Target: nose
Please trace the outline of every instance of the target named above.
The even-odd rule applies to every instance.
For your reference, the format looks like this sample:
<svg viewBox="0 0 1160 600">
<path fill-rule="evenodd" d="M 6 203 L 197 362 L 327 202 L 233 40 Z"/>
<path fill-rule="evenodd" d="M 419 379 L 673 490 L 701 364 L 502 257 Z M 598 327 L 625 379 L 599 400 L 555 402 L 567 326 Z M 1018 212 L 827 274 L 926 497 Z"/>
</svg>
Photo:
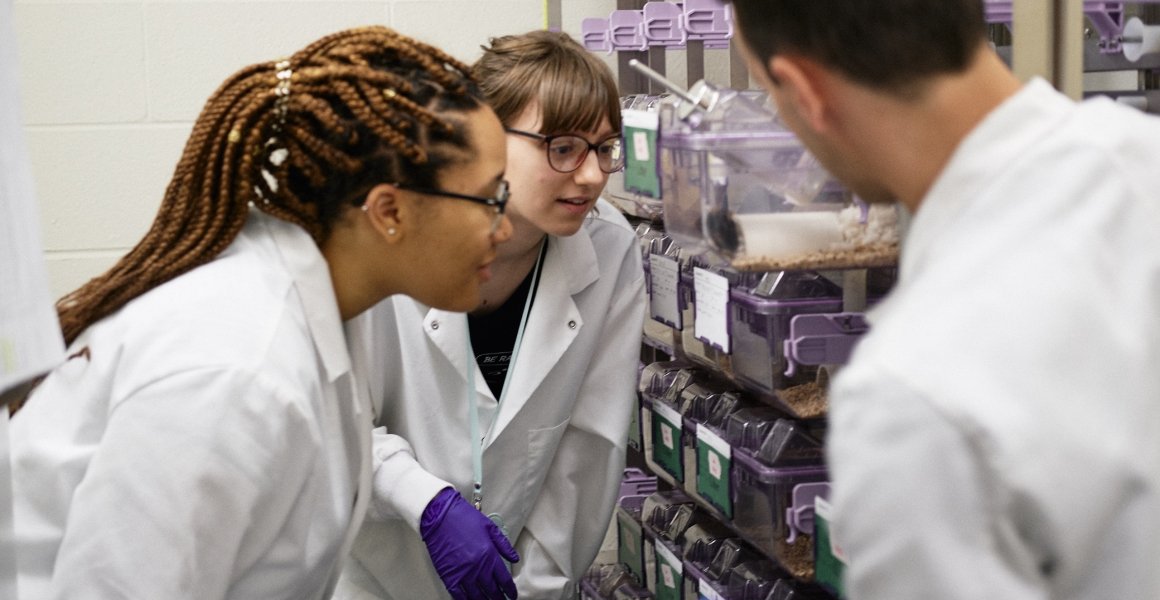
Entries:
<svg viewBox="0 0 1160 600">
<path fill-rule="evenodd" d="M 609 176 L 600 169 L 596 150 L 590 148 L 579 168 L 573 172 L 574 181 L 579 185 L 596 186 L 602 187 Z"/>
<path fill-rule="evenodd" d="M 498 244 L 508 241 L 512 236 L 513 230 L 513 226 L 506 213 L 501 215 L 497 224 L 491 234 L 491 236 L 493 243 Z"/>
</svg>

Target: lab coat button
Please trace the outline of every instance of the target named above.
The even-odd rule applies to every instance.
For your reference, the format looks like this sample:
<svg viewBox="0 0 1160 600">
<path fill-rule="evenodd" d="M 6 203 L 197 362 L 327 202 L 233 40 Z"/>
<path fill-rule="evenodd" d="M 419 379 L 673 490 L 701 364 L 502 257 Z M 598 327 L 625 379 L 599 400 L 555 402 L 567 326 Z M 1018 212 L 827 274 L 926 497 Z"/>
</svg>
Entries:
<svg viewBox="0 0 1160 600">
<path fill-rule="evenodd" d="M 577 325 L 575 320 L 570 320 L 568 323 L 568 327 L 571 329 L 575 329 Z"/>
<path fill-rule="evenodd" d="M 438 330 L 440 325 L 438 321 L 432 321 L 430 326 L 432 330 Z"/>
</svg>

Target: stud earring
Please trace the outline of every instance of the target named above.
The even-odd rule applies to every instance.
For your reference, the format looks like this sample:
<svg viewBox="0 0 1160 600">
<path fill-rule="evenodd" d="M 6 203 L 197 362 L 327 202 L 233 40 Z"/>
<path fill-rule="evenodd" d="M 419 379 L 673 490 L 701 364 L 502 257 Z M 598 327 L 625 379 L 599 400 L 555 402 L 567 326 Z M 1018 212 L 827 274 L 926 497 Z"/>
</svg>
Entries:
<svg viewBox="0 0 1160 600">
<path fill-rule="evenodd" d="M 397 232 L 396 228 L 390 227 L 392 228 L 388 228 L 387 233 L 392 236 L 396 234 Z"/>
</svg>

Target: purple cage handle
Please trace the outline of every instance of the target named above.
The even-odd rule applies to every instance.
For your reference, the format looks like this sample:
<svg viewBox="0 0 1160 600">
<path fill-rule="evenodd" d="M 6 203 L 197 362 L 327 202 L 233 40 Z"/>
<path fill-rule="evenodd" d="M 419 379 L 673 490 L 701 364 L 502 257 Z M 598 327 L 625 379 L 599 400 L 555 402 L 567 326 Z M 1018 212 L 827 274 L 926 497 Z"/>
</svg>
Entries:
<svg viewBox="0 0 1160 600">
<path fill-rule="evenodd" d="M 684 26 L 684 15 L 682 6 L 676 3 L 659 1 L 650 1 L 645 4 L 642 10 L 643 20 L 643 34 L 650 46 L 672 48 L 684 48 L 687 40 L 687 33 Z"/>
<path fill-rule="evenodd" d="M 619 51 L 646 51 L 648 47 L 648 42 L 644 34 L 644 19 L 642 10 L 613 10 L 609 17 L 610 42 L 613 49 Z"/>
<path fill-rule="evenodd" d="M 729 42 L 733 35 L 733 23 L 731 6 L 719 0 L 685 0 L 683 9 L 684 13 L 684 25 L 687 35 L 687 39 L 691 41 L 702 41 L 705 48 L 717 49 L 728 48 Z"/>
<path fill-rule="evenodd" d="M 831 485 L 827 482 L 809 483 L 796 485 L 792 492 L 792 505 L 786 509 L 786 520 L 789 532 L 786 543 L 793 544 L 796 540 L 798 535 L 813 535 L 814 527 L 815 499 L 819 497 L 828 500 Z"/>
<path fill-rule="evenodd" d="M 869 327 L 863 313 L 849 312 L 847 313 L 809 314 L 797 315 L 791 318 L 788 337 L 783 343 L 784 354 L 787 362 L 786 376 L 793 376 L 798 365 L 844 364 L 848 359 L 860 337 L 868 331 Z"/>
<path fill-rule="evenodd" d="M 581 23 L 581 42 L 587 50 L 595 52 L 603 51 L 607 54 L 612 54 L 613 50 L 610 40 L 610 34 L 609 19 L 605 18 L 594 17 L 594 18 L 584 18 Z"/>
</svg>

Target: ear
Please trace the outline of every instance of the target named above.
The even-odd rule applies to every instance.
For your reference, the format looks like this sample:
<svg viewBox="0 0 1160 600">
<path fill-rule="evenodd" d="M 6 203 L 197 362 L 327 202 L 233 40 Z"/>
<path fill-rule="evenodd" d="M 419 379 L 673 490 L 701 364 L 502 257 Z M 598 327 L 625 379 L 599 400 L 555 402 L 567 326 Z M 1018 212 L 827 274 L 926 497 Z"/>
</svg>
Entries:
<svg viewBox="0 0 1160 600">
<path fill-rule="evenodd" d="M 831 109 L 825 69 L 813 61 L 799 56 L 778 54 L 770 58 L 767 65 L 768 74 L 778 91 L 778 104 L 789 103 L 793 104 L 789 108 L 799 119 L 816 132 L 824 132 L 830 127 Z"/>
<path fill-rule="evenodd" d="M 396 242 L 402 237 L 404 220 L 406 222 L 407 206 L 402 197 L 398 188 L 389 184 L 378 184 L 369 191 L 362 208 L 372 228 L 388 243 Z"/>
</svg>

